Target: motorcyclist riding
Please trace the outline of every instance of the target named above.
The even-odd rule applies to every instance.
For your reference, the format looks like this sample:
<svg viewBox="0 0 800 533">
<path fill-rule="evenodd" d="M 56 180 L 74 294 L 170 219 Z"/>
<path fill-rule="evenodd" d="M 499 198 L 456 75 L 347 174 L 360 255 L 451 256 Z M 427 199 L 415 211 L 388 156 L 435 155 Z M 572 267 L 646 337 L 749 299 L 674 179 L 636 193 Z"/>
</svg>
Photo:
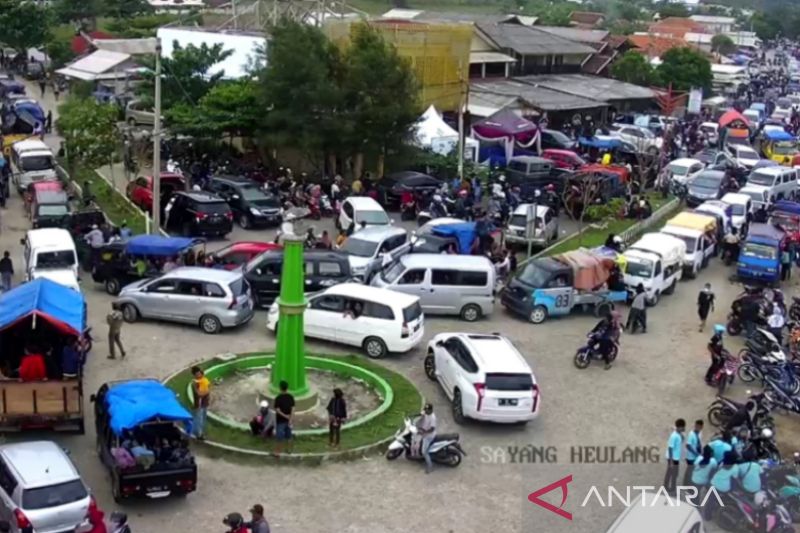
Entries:
<svg viewBox="0 0 800 533">
<path fill-rule="evenodd" d="M 447 216 L 447 211 L 443 203 L 442 195 L 435 194 L 432 199 L 429 209 L 429 213 L 432 219 L 441 218 Z"/>
<path fill-rule="evenodd" d="M 231 513 L 223 518 L 223 524 L 229 527 L 231 529 L 226 533 L 248 533 L 248 529 L 245 524 L 243 517 L 238 513 Z"/>
<path fill-rule="evenodd" d="M 611 369 L 611 363 L 610 356 L 615 342 L 618 338 L 619 334 L 619 325 L 610 311 L 601 319 L 591 331 L 590 334 L 595 340 L 595 347 L 602 356 L 605 363 L 605 370 Z"/>
<path fill-rule="evenodd" d="M 718 324 L 714 326 L 714 333 L 707 346 L 711 359 L 711 363 L 705 375 L 705 380 L 708 385 L 712 385 L 713 376 L 721 369 L 725 362 L 725 352 L 723 344 L 723 335 L 725 331 L 725 326 Z"/>
</svg>

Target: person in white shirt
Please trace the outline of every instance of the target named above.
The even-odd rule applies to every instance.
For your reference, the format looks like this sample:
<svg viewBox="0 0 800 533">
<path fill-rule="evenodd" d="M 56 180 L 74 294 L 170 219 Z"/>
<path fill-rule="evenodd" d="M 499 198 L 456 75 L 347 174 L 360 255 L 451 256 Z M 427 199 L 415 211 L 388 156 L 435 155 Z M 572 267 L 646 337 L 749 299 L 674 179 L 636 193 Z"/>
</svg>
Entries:
<svg viewBox="0 0 800 533">
<path fill-rule="evenodd" d="M 436 435 L 437 421 L 436 416 L 433 412 L 432 404 L 427 403 L 424 407 L 420 418 L 417 423 L 418 431 L 422 438 L 421 451 L 426 464 L 426 473 L 430 473 L 433 467 L 432 460 L 430 456 L 429 449 L 435 439 Z"/>
<path fill-rule="evenodd" d="M 778 305 L 774 304 L 772 311 L 767 321 L 770 332 L 776 337 L 779 345 L 782 345 L 782 333 L 785 322 L 785 318 L 781 309 Z"/>
</svg>

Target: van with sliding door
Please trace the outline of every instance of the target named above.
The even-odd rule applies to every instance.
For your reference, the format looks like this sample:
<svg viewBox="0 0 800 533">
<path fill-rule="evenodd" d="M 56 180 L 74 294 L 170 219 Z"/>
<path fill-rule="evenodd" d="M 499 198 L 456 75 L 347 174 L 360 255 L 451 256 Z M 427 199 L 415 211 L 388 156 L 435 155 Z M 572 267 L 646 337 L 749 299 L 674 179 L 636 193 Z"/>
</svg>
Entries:
<svg viewBox="0 0 800 533">
<path fill-rule="evenodd" d="M 644 288 L 647 296 L 646 300 L 649 305 L 656 305 L 662 294 L 672 294 L 683 275 L 683 263 L 686 253 L 686 245 L 684 241 L 669 235 L 658 233 L 649 233 L 644 235 L 624 252 L 626 266 L 624 278 L 629 294 L 634 294 L 636 289 L 641 284 Z"/>
<path fill-rule="evenodd" d="M 24 248 L 25 280 L 29 281 L 40 278 L 46 278 L 57 283 L 80 291 L 78 283 L 78 262 L 76 249 L 73 239 L 67 230 L 59 228 L 42 228 L 28 231 L 25 238 L 19 240 Z"/>
<path fill-rule="evenodd" d="M 11 148 L 10 160 L 12 173 L 12 180 L 17 189 L 21 193 L 26 190 L 29 184 L 42 181 L 57 181 L 55 156 L 44 142 L 38 139 L 27 139 L 13 144 Z"/>
<path fill-rule="evenodd" d="M 476 256 L 422 253 L 402 255 L 393 265 L 372 278 L 371 285 L 420 297 L 420 304 L 425 314 L 457 315 L 466 321 L 472 322 L 492 313 L 494 307 L 495 269 L 488 257 Z"/>
</svg>

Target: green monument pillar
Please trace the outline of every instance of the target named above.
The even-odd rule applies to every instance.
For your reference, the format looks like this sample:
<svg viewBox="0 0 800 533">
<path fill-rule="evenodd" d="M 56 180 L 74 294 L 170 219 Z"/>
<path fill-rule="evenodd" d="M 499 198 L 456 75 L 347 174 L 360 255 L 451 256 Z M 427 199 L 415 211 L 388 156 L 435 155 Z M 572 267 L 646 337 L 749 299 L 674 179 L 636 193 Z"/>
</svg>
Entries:
<svg viewBox="0 0 800 533">
<path fill-rule="evenodd" d="M 279 314 L 275 363 L 271 373 L 269 396 L 273 398 L 279 393 L 279 382 L 284 381 L 288 382 L 290 392 L 294 397 L 298 409 L 312 407 L 316 401 L 316 393 L 311 391 L 306 380 L 304 336 L 304 311 L 307 304 L 304 294 L 304 262 L 303 258 L 304 238 L 294 235 L 285 235 L 283 242 L 284 251 L 281 278 L 280 295 L 278 300 Z"/>
</svg>

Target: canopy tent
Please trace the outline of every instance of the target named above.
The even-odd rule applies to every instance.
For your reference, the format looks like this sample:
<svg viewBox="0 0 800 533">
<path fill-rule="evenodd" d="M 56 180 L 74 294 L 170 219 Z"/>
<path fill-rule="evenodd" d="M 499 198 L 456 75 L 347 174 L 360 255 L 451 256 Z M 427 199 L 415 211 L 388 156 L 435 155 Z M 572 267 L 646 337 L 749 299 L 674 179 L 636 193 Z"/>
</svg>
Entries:
<svg viewBox="0 0 800 533">
<path fill-rule="evenodd" d="M 205 241 L 201 239 L 195 239 L 183 237 L 165 237 L 157 235 L 138 235 L 131 238 L 126 244 L 125 252 L 129 255 L 154 256 L 176 256 L 182 253 L 189 248 L 190 248 Z"/>
<path fill-rule="evenodd" d="M 75 290 L 44 278 L 40 278 L 20 285 L 0 296 L 0 330 L 4 330 L 31 316 L 44 320 L 64 334 L 78 335 L 82 334 L 86 327 L 86 305 L 82 294 Z"/>
<path fill-rule="evenodd" d="M 783 130 L 775 129 L 771 129 L 767 130 L 763 130 L 763 134 L 766 140 L 777 142 L 784 141 L 796 141 L 795 137 Z"/>
<path fill-rule="evenodd" d="M 749 128 L 750 124 L 747 118 L 734 109 L 730 109 L 721 116 L 718 122 L 720 128 L 725 128 L 732 125 L 736 128 Z M 737 122 L 742 124 L 740 125 L 736 124 Z"/>
<path fill-rule="evenodd" d="M 105 399 L 110 417 L 110 426 L 116 435 L 120 435 L 123 431 L 132 429 L 143 423 L 157 420 L 161 421 L 182 422 L 190 429 L 192 416 L 179 402 L 174 391 L 154 379 L 127 381 L 111 385 Z"/>
<path fill-rule="evenodd" d="M 447 155 L 457 148 L 458 142 L 458 132 L 445 122 L 434 106 L 432 104 L 420 118 L 419 122 L 416 125 L 416 143 L 420 146 L 442 155 Z M 465 150 L 465 154 L 469 154 L 468 160 L 477 161 L 479 146 L 479 142 L 473 138 L 465 137 L 464 142 Z"/>
<path fill-rule="evenodd" d="M 22 102 L 14 105 L 15 112 L 20 115 L 27 114 L 42 125 L 45 123 L 46 116 L 42 108 L 38 103 L 30 102 Z"/>
<path fill-rule="evenodd" d="M 502 142 L 505 144 L 506 160 L 510 160 L 513 155 L 515 141 L 524 148 L 531 146 L 539 140 L 539 132 L 537 126 L 532 122 L 519 116 L 511 109 L 503 108 L 492 115 L 472 125 L 473 136 L 482 141 Z"/>
</svg>

